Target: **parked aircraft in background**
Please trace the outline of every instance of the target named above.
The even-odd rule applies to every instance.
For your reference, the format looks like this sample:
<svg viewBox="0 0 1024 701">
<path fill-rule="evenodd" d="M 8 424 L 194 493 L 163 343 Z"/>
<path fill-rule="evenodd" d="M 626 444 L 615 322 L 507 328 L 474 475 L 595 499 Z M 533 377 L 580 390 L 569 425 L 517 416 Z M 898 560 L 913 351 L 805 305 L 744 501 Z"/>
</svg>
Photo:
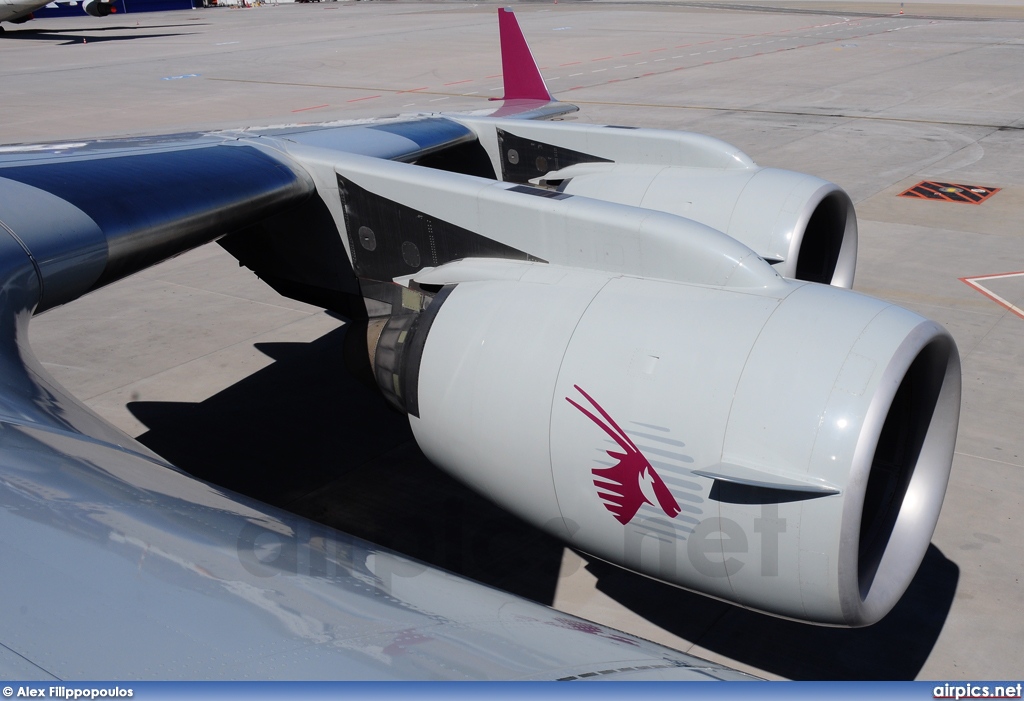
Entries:
<svg viewBox="0 0 1024 701">
<path fill-rule="evenodd" d="M 20 24 L 34 19 L 34 12 L 43 7 L 54 4 L 54 0 L 0 0 L 0 22 L 9 22 L 13 24 Z M 111 0 L 82 0 L 82 9 L 89 14 L 96 17 L 104 17 L 116 12 L 116 7 Z M 78 1 L 72 0 L 69 4 L 76 5 Z M 5 30 L 0 24 L 0 34 Z"/>
<path fill-rule="evenodd" d="M 505 101 L 490 114 L 431 115 L 366 122 L 12 147 L 0 152 L 0 560 L 0 673 L 11 678 L 622 678 L 740 678 L 737 673 L 464 580 L 192 478 L 94 415 L 46 374 L 27 345 L 30 317 L 213 239 L 281 294 L 344 314 L 366 333 L 367 361 L 383 395 L 408 418 L 417 441 L 431 461 L 509 510 L 586 552 L 665 582 L 783 617 L 840 626 L 866 626 L 882 618 L 902 595 L 924 557 L 946 489 L 959 415 L 960 369 L 955 342 L 941 326 L 905 309 L 852 292 L 857 243 L 856 216 L 844 190 L 812 176 L 758 166 L 738 149 L 705 135 L 541 120 L 576 110 L 551 98 L 511 11 L 500 9 Z"/>
</svg>

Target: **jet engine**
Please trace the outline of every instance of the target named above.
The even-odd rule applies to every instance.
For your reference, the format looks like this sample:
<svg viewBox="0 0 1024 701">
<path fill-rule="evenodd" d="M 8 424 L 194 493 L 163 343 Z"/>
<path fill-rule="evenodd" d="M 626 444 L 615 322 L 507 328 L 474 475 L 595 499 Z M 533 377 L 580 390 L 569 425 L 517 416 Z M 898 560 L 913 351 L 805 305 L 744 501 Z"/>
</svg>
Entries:
<svg viewBox="0 0 1024 701">
<path fill-rule="evenodd" d="M 108 0 L 85 0 L 82 5 L 84 10 L 90 15 L 96 17 L 105 17 L 117 12 L 116 6 Z"/>
<path fill-rule="evenodd" d="M 864 626 L 883 618 L 905 591 L 926 553 L 948 482 L 959 416 L 961 371 L 954 341 L 941 326 L 905 309 L 839 287 L 785 278 L 748 246 L 694 219 L 594 198 L 349 154 L 320 159 L 332 168 L 320 180 L 336 182 L 348 251 L 368 307 L 368 351 L 377 384 L 392 403 L 407 413 L 419 447 L 435 464 L 519 516 L 588 552 L 659 580 L 784 617 L 835 625 Z M 784 193 L 783 213 L 811 202 L 838 226 L 852 219 L 849 201 L 838 188 L 808 176 L 759 169 L 718 149 L 695 150 L 738 167 L 699 165 L 720 182 L 733 211 L 767 209 L 769 192 Z M 676 189 L 686 170 L 659 163 L 647 191 Z M 529 153 L 530 145 L 504 135 L 503 152 Z M 613 164 L 601 177 L 619 178 L 630 167 Z M 518 180 L 530 173 L 505 169 Z"/>
<path fill-rule="evenodd" d="M 942 327 L 905 309 L 836 287 L 794 282 L 768 290 L 732 289 L 620 276 L 527 262 L 461 261 L 415 276 L 421 287 L 441 290 L 421 313 L 385 327 L 377 346 L 377 377 L 409 415 L 416 440 L 430 460 L 518 515 L 587 552 L 662 581 L 783 617 L 842 626 L 866 626 L 882 618 L 901 597 L 923 558 L 938 517 L 949 474 L 959 412 L 959 359 L 953 340 Z"/>
<path fill-rule="evenodd" d="M 549 174 L 543 180 L 556 183 L 563 192 L 671 213 L 700 222 L 725 233 L 756 251 L 785 277 L 851 288 L 854 278 L 857 243 L 857 226 L 854 208 L 849 196 L 835 184 L 809 175 L 771 168 L 755 168 L 736 171 L 712 171 L 696 168 L 631 165 L 582 164 Z"/>
<path fill-rule="evenodd" d="M 509 120 L 461 119 L 478 134 L 502 180 L 551 186 L 566 193 L 674 214 L 706 225 L 740 241 L 770 263 L 785 277 L 852 288 L 856 263 L 858 237 L 855 210 L 849 197 L 839 186 L 816 177 L 790 171 L 758 167 L 750 157 L 729 144 L 702 134 L 659 130 L 590 125 L 516 122 Z"/>
</svg>

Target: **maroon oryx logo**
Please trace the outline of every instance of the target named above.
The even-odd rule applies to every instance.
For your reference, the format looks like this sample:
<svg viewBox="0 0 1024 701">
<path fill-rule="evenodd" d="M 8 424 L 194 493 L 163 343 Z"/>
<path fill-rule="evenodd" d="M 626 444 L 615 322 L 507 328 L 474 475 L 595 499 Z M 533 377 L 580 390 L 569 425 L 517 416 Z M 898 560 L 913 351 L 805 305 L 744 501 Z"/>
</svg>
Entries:
<svg viewBox="0 0 1024 701">
<path fill-rule="evenodd" d="M 596 424 L 616 442 L 623 452 L 608 450 L 607 454 L 618 462 L 614 467 L 593 468 L 594 484 L 607 508 L 623 526 L 631 521 L 643 503 L 658 504 L 669 517 L 674 518 L 682 511 L 666 485 L 647 459 L 627 435 L 598 403 L 578 386 L 573 386 L 592 405 L 604 420 L 569 397 L 565 399 Z"/>
</svg>

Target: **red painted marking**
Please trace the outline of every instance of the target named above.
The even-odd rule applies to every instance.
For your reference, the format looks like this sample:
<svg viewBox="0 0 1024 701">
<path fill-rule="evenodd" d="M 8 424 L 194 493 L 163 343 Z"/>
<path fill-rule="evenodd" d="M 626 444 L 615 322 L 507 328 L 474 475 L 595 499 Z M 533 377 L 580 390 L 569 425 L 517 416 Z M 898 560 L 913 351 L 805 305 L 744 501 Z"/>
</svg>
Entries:
<svg viewBox="0 0 1024 701">
<path fill-rule="evenodd" d="M 526 99 L 550 101 L 552 97 L 546 87 L 518 23 L 513 12 L 506 8 L 498 8 L 499 27 L 505 99 Z"/>
<path fill-rule="evenodd" d="M 577 385 L 573 386 L 587 400 L 600 417 L 569 397 L 565 399 L 606 433 L 618 445 L 622 452 L 611 450 L 606 451 L 607 455 L 619 462 L 611 467 L 593 468 L 594 484 L 599 497 L 605 506 L 622 525 L 629 523 L 644 503 L 654 505 L 649 496 L 653 496 L 664 513 L 673 519 L 682 511 L 677 501 L 663 480 L 637 446 L 606 411 L 589 395 Z M 642 484 L 647 486 L 647 490 L 643 489 Z"/>
<path fill-rule="evenodd" d="M 581 89 L 586 86 L 579 85 L 568 89 L 570 90 L 568 91 L 578 90 L 576 89 Z"/>
<path fill-rule="evenodd" d="M 400 91 L 399 94 L 406 93 L 411 93 L 415 92 L 429 89 L 430 86 L 423 86 L 425 87 L 421 87 L 414 89 L 404 91 Z"/>
<path fill-rule="evenodd" d="M 647 77 L 656 74 L 653 72 L 647 72 L 649 73 L 645 73 L 638 77 Z"/>
<path fill-rule="evenodd" d="M 691 44 L 685 44 L 683 45 L 678 45 L 673 48 L 685 48 L 691 46 Z"/>
<path fill-rule="evenodd" d="M 502 77 L 502 74 L 496 74 L 494 75 L 486 76 L 485 79 L 489 79 L 500 78 Z"/>
<path fill-rule="evenodd" d="M 667 47 L 661 47 L 663 48 L 658 48 L 650 50 L 649 52 L 651 53 L 665 51 L 667 50 Z"/>
<path fill-rule="evenodd" d="M 583 62 L 579 61 L 575 61 L 573 62 L 558 64 L 563 67 L 568 66 L 577 65 Z"/>
<path fill-rule="evenodd" d="M 615 57 L 613 56 L 603 56 L 605 57 L 594 58 L 590 60 L 593 62 L 598 61 L 609 60 Z"/>
<path fill-rule="evenodd" d="M 373 95 L 375 96 L 370 96 L 348 100 L 349 103 L 362 101 L 367 100 L 375 99 L 381 97 L 380 95 Z"/>
<path fill-rule="evenodd" d="M 637 51 L 636 52 L 632 52 L 620 55 L 623 57 L 637 55 L 639 55 L 643 52 Z"/>
<path fill-rule="evenodd" d="M 444 83 L 445 86 L 449 86 L 461 84 L 471 82 L 473 82 L 473 79 L 465 79 L 467 80 L 456 81 L 452 82 Z"/>
<path fill-rule="evenodd" d="M 303 112 L 305 111 L 319 109 L 324 108 L 330 106 L 327 104 L 316 106 L 298 109 L 290 111 L 293 113 Z"/>
</svg>

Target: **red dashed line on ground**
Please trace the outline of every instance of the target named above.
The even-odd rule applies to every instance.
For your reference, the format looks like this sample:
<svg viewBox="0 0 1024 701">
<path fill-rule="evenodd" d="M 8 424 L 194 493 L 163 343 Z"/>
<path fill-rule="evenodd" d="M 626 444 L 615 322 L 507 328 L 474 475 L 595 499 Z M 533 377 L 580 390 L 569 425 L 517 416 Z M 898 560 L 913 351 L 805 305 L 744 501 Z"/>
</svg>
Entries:
<svg viewBox="0 0 1024 701">
<path fill-rule="evenodd" d="M 665 51 L 667 50 L 667 47 L 663 47 L 659 48 L 653 49 L 649 51 L 651 53 Z"/>
<path fill-rule="evenodd" d="M 373 95 L 375 96 L 370 96 L 353 99 L 346 101 L 350 103 L 362 101 L 374 99 L 381 97 L 380 95 Z"/>
<path fill-rule="evenodd" d="M 445 83 L 444 84 L 445 86 L 449 86 L 461 84 L 471 82 L 473 82 L 473 79 L 466 79 L 464 80 Z"/>
<path fill-rule="evenodd" d="M 408 93 L 412 93 L 420 91 L 429 89 L 429 86 L 423 86 L 425 87 L 421 87 L 404 91 L 400 91 L 398 94 Z"/>
<path fill-rule="evenodd" d="M 327 104 L 322 105 L 303 108 L 293 110 L 290 112 L 295 113 L 302 112 L 312 110 L 324 108 L 330 106 Z"/>
<path fill-rule="evenodd" d="M 636 52 L 632 52 L 623 54 L 621 56 L 623 57 L 637 55 L 639 55 L 643 52 L 637 51 Z"/>
<path fill-rule="evenodd" d="M 562 67 L 577 65 L 583 62 L 581 61 L 574 61 L 576 62 L 572 62 L 560 64 L 558 64 Z"/>
<path fill-rule="evenodd" d="M 498 74 L 494 75 L 486 76 L 485 79 L 501 78 L 502 76 L 502 74 Z"/>
<path fill-rule="evenodd" d="M 613 56 L 605 56 L 603 57 L 595 58 L 591 59 L 592 62 L 599 61 L 609 60 L 615 57 Z"/>
</svg>

